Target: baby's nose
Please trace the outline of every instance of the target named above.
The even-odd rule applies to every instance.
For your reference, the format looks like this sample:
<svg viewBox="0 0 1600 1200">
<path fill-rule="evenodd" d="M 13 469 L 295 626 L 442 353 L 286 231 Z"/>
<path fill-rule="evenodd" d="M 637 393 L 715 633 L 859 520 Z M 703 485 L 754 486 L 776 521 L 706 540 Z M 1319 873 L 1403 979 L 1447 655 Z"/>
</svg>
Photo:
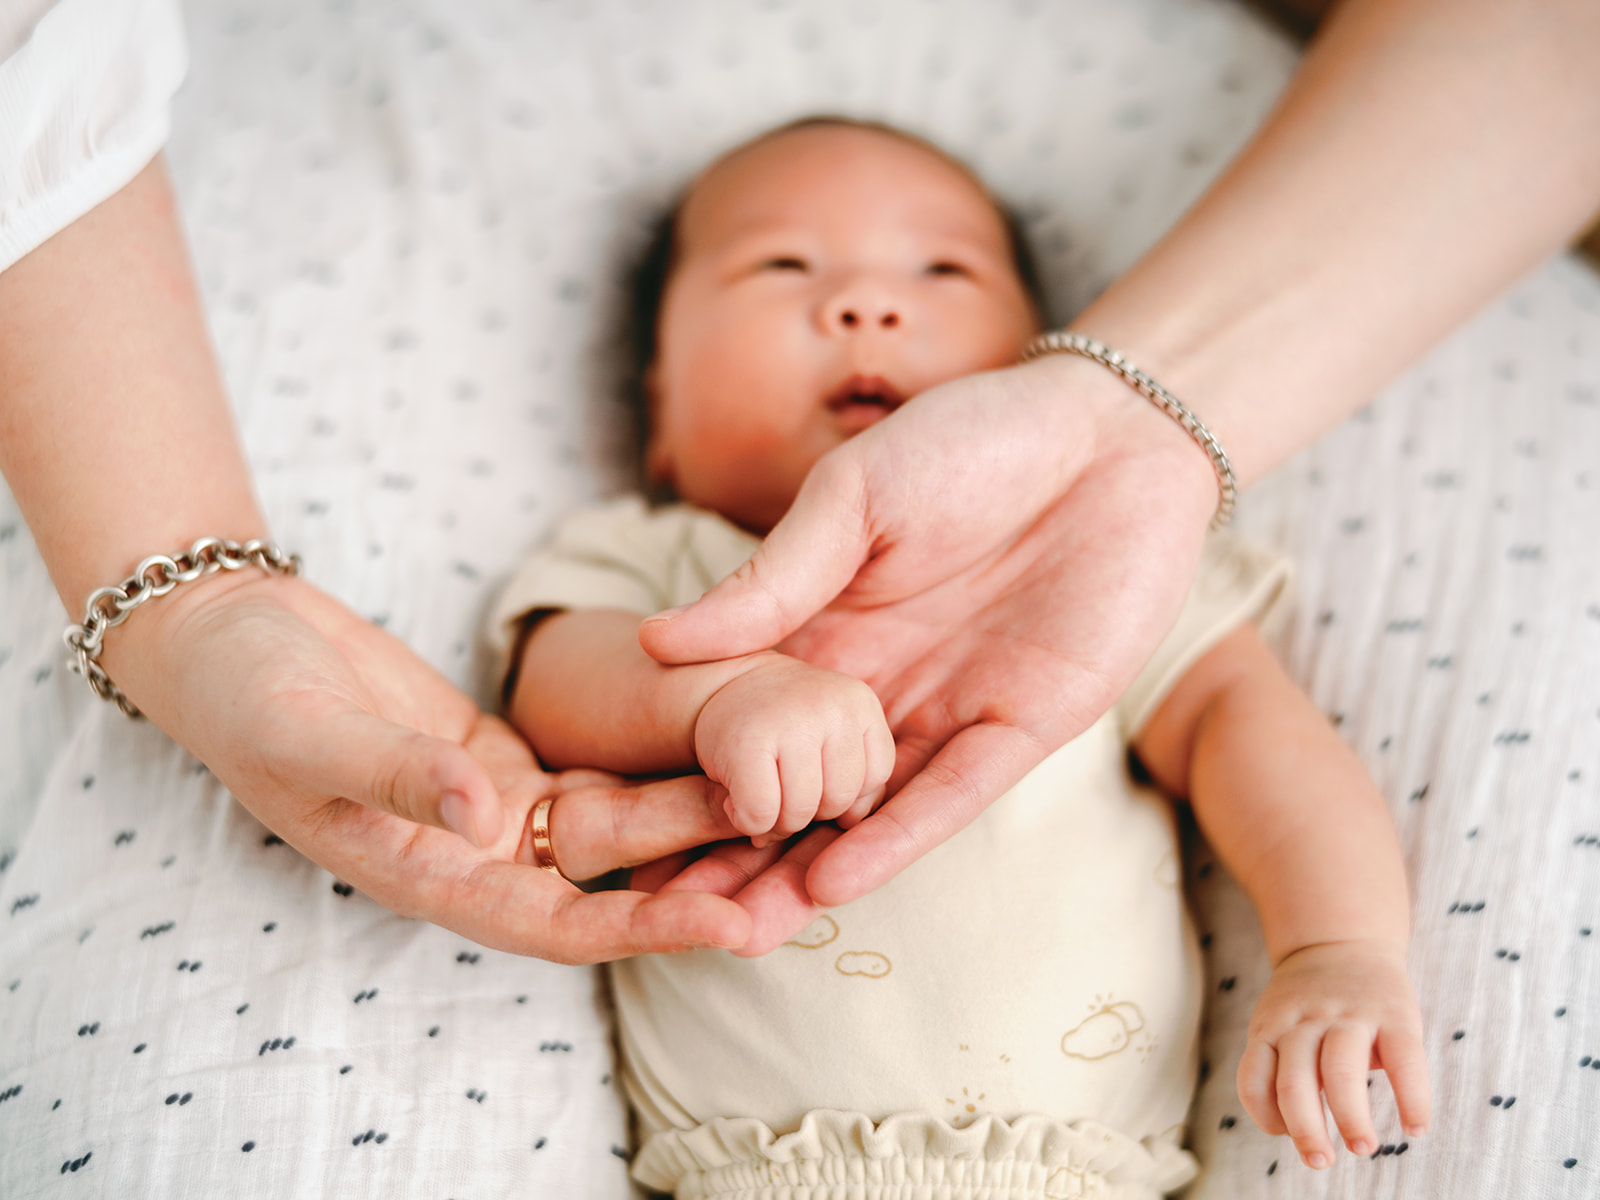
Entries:
<svg viewBox="0 0 1600 1200">
<path fill-rule="evenodd" d="M 880 308 L 870 308 L 864 305 L 853 305 L 840 308 L 837 314 L 837 323 L 845 329 L 854 329 L 867 325 L 874 325 L 886 329 L 896 327 L 900 322 L 900 317 L 894 306 L 884 306 Z"/>
<path fill-rule="evenodd" d="M 891 288 L 866 280 L 858 279 L 842 288 L 830 299 L 825 308 L 824 323 L 835 332 L 854 333 L 872 329 L 890 330 L 902 326 L 906 316 L 904 306 Z"/>
</svg>

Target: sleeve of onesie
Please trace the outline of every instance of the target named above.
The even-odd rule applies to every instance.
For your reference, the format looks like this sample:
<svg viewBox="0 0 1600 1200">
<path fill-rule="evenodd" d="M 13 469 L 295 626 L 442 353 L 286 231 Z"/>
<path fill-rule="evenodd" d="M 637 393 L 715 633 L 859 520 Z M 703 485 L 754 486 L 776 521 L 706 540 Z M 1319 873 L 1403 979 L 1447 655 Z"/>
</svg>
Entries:
<svg viewBox="0 0 1600 1200">
<path fill-rule="evenodd" d="M 0 271 L 4 269 L 126 185 L 154 158 L 166 141 L 170 125 L 170 103 L 187 70 L 187 52 L 177 0 L 6 0 L 0 4 Z"/>
<path fill-rule="evenodd" d="M 494 600 L 484 631 L 491 682 L 497 687 L 505 676 L 521 622 L 528 613 L 541 609 L 616 609 L 645 615 L 690 602 L 741 565 L 755 547 L 755 539 L 710 513 L 679 504 L 651 510 L 639 496 L 627 496 L 578 513 L 563 523 L 550 541 L 524 562 Z"/>
<path fill-rule="evenodd" d="M 1194 585 L 1176 622 L 1114 709 L 1123 738 L 1131 741 L 1180 679 L 1202 656 L 1236 628 L 1253 621 L 1270 637 L 1292 611 L 1292 573 L 1288 560 L 1274 550 L 1235 535 L 1219 532 L 1208 537 Z"/>
</svg>

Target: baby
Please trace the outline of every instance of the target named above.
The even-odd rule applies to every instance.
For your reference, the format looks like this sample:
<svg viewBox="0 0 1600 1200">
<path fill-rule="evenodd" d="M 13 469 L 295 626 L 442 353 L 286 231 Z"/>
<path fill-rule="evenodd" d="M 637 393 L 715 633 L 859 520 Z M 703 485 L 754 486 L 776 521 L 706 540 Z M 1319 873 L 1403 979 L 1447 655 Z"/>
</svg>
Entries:
<svg viewBox="0 0 1600 1200">
<path fill-rule="evenodd" d="M 1045 761 L 971 825 L 872 895 L 820 917 L 794 940 L 759 958 L 708 951 L 625 960 L 612 968 L 626 1081 L 641 1140 L 633 1171 L 644 1185 L 682 1197 L 920 1196 L 1157 1197 L 1194 1177 L 1183 1128 L 1196 1081 L 1203 970 L 1181 889 L 1173 796 L 1186 797 L 1211 844 L 1257 905 L 1274 971 L 1252 1020 L 1238 1085 L 1247 1110 L 1268 1133 L 1290 1132 L 1309 1166 L 1332 1161 L 1322 1096 L 1351 1151 L 1376 1149 L 1366 1087 L 1369 1067 L 1387 1070 L 1407 1133 L 1420 1134 L 1430 1111 L 1418 1009 L 1405 971 L 1409 910 L 1399 850 L 1380 795 L 1325 720 L 1280 670 L 1256 629 L 1285 592 L 1286 567 L 1263 549 L 1217 534 L 1180 620 L 1116 709 Z M 644 615 L 693 600 L 745 561 L 823 454 L 943 380 L 1014 363 L 1040 323 L 1014 231 L 969 171 L 925 143 L 883 127 L 824 118 L 785 127 L 732 151 L 694 181 L 674 220 L 648 335 L 646 468 L 682 502 L 654 509 L 631 497 L 574 517 L 506 589 L 491 624 L 510 661 L 508 713 L 548 767 L 596 766 L 627 774 L 701 770 L 725 787 L 732 826 L 760 843 L 790 837 L 815 822 L 857 823 L 884 797 L 896 752 L 880 703 L 864 683 L 775 652 L 667 668 L 643 654 L 636 635 Z"/>
</svg>

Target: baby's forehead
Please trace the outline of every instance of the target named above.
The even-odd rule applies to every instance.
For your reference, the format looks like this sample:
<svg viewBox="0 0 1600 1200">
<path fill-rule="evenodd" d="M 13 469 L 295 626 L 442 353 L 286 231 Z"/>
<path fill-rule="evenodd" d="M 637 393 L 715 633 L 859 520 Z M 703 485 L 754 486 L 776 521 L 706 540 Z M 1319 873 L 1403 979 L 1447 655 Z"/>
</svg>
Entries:
<svg viewBox="0 0 1600 1200">
<path fill-rule="evenodd" d="M 676 223 L 680 248 L 706 234 L 734 234 L 740 224 L 755 223 L 775 211 L 804 222 L 809 194 L 825 192 L 846 176 L 865 180 L 880 193 L 935 194 L 941 205 L 964 223 L 1004 238 L 1007 222 L 1004 210 L 970 170 L 935 147 L 912 136 L 881 126 L 828 121 L 798 123 L 745 143 L 712 163 L 690 183 L 678 208 Z"/>
</svg>

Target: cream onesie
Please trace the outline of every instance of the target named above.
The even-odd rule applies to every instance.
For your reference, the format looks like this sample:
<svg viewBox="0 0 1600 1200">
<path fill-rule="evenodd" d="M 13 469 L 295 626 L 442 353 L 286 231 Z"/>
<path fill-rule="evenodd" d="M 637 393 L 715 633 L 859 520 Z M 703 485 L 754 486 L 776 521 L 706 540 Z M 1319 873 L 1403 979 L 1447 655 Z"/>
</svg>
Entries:
<svg viewBox="0 0 1600 1200">
<path fill-rule="evenodd" d="M 1195 1085 L 1203 970 L 1183 896 L 1172 802 L 1129 774 L 1127 743 L 1183 673 L 1231 629 L 1283 607 L 1289 570 L 1277 555 L 1233 537 L 1213 535 L 1180 620 L 1116 708 L 1043 762 L 968 827 L 875 892 L 829 913 L 770 955 L 746 960 L 718 950 L 638 957 L 611 966 L 626 1084 L 642 1142 L 632 1169 L 643 1185 L 684 1198 L 743 1200 L 1078 1197 L 1155 1198 L 1195 1176 L 1183 1126 Z M 573 516 L 508 585 L 492 612 L 489 639 L 503 666 L 520 616 L 538 608 L 611 608 L 647 614 L 693 600 L 748 559 L 758 541 L 714 514 L 680 505 L 651 510 L 631 496 Z"/>
</svg>

